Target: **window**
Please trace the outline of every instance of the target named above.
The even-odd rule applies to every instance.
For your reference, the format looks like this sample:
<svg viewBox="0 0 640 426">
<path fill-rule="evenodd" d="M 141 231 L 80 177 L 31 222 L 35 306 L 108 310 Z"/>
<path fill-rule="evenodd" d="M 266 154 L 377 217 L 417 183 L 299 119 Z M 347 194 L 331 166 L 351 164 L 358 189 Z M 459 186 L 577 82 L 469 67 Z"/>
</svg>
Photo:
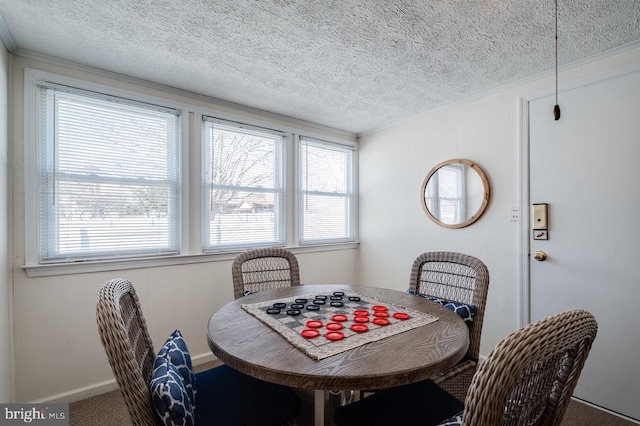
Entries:
<svg viewBox="0 0 640 426">
<path fill-rule="evenodd" d="M 49 263 L 122 257 L 133 257 L 164 254 L 177 254 L 179 250 L 178 223 L 179 161 L 179 123 L 177 111 L 123 99 L 55 85 L 42 84 L 37 87 L 39 101 L 39 162 L 38 166 L 39 263 Z"/>
<path fill-rule="evenodd" d="M 208 262 L 213 254 L 225 260 L 246 249 L 257 247 L 301 247 L 300 251 L 331 250 L 333 245 L 356 243 L 357 146 L 352 137 L 339 138 L 334 131 L 323 140 L 324 132 L 315 128 L 312 138 L 302 133 L 311 126 L 281 119 L 272 125 L 268 117 L 248 119 L 246 112 L 218 111 L 216 105 L 191 104 L 168 97 L 159 97 L 28 68 L 25 72 L 25 231 L 25 269 L 29 277 L 85 272 L 115 270 L 125 267 L 144 267 Z"/>
<path fill-rule="evenodd" d="M 204 116 L 205 153 L 204 180 L 203 246 L 205 252 L 237 247 L 278 246 L 285 246 L 285 200 L 283 151 L 286 138 L 284 133 L 216 119 Z"/>
<path fill-rule="evenodd" d="M 300 151 L 300 229 L 300 244 L 343 241 L 355 241 L 354 149 L 348 146 L 302 137 Z"/>
</svg>

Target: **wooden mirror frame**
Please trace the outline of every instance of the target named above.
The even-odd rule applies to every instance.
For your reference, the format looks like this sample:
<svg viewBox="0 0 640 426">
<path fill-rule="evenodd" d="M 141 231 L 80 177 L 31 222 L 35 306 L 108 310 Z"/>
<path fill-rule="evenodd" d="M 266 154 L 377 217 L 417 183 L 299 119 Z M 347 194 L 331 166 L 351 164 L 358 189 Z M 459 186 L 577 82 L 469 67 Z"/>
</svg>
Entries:
<svg viewBox="0 0 640 426">
<path fill-rule="evenodd" d="M 455 229 L 466 227 L 477 221 L 482 215 L 487 207 L 490 195 L 490 186 L 486 175 L 480 166 L 471 161 L 463 159 L 450 159 L 437 164 L 428 174 L 425 178 L 421 187 L 421 203 L 424 211 L 431 220 L 438 225 L 446 228 Z M 479 208 L 471 217 L 464 221 L 459 223 L 453 224 L 444 223 L 433 215 L 428 209 L 426 199 L 426 191 L 427 185 L 431 177 L 441 168 L 450 164 L 462 164 L 469 167 L 478 174 L 481 180 L 484 188 L 484 194 L 482 202 Z"/>
</svg>

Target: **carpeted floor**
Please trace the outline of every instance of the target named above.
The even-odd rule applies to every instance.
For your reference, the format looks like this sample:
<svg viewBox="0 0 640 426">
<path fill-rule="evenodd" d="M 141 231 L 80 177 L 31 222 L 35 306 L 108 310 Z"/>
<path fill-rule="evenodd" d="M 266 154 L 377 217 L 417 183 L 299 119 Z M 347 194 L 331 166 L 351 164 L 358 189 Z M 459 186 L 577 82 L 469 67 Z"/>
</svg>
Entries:
<svg viewBox="0 0 640 426">
<path fill-rule="evenodd" d="M 111 426 L 115 425 L 124 426 L 131 425 L 125 404 L 119 390 L 110 392 L 76 402 L 70 404 L 70 426 Z M 597 409 L 574 400 L 570 404 L 561 426 L 636 426 L 640 423 L 632 422 Z M 311 413 L 313 407 L 311 391 L 301 394 L 303 401 L 303 413 L 305 424 L 312 425 L 313 417 Z M 205 364 L 197 367 L 196 372 L 210 367 L 214 364 Z"/>
</svg>

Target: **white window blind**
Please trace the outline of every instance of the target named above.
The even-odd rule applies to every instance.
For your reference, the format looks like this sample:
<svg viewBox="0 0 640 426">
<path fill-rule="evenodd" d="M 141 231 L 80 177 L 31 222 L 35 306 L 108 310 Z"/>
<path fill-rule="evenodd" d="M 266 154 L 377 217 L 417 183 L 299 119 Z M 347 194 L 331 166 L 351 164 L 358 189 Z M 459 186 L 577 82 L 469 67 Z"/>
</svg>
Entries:
<svg viewBox="0 0 640 426">
<path fill-rule="evenodd" d="M 300 244 L 309 244 L 321 242 L 328 242 L 355 241 L 354 149 L 348 146 L 302 137 L 300 151 Z"/>
<path fill-rule="evenodd" d="M 204 178 L 203 251 L 209 252 L 238 247 L 271 246 L 281 246 L 285 244 L 285 206 L 283 153 L 285 137 L 284 133 L 249 126 L 208 117 L 203 117 L 205 145 Z"/>
<path fill-rule="evenodd" d="M 39 144 L 39 231 L 40 263 L 145 256 L 178 253 L 179 132 L 178 111 L 94 93 L 56 86 L 40 85 Z"/>
</svg>

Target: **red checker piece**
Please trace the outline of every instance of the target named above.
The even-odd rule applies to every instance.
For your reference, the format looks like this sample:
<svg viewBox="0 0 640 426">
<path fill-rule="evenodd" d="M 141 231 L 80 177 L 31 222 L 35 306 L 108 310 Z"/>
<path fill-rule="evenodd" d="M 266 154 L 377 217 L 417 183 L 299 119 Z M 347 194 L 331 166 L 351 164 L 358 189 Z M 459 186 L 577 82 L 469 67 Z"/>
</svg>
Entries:
<svg viewBox="0 0 640 426">
<path fill-rule="evenodd" d="M 309 339 L 312 338 L 318 337 L 320 334 L 320 332 L 316 329 L 303 329 L 301 333 L 302 337 Z"/>
<path fill-rule="evenodd" d="M 343 327 L 343 325 L 337 322 L 331 322 L 326 324 L 326 328 L 329 330 L 334 331 L 341 330 Z"/>
<path fill-rule="evenodd" d="M 318 328 L 322 327 L 323 324 L 322 321 L 316 320 L 310 320 L 306 322 L 306 326 L 310 328 Z"/>
<path fill-rule="evenodd" d="M 389 320 L 386 318 L 374 318 L 373 321 L 374 324 L 381 326 L 385 326 L 390 324 Z"/>
<path fill-rule="evenodd" d="M 355 310 L 354 313 L 355 316 L 368 316 L 369 314 L 370 313 L 366 310 Z"/>
<path fill-rule="evenodd" d="M 354 324 L 350 327 L 352 331 L 359 333 L 367 332 L 369 329 L 367 325 L 365 324 Z"/>
<path fill-rule="evenodd" d="M 393 317 L 400 320 L 406 320 L 410 318 L 409 314 L 402 312 L 397 312 L 393 314 Z"/>
<path fill-rule="evenodd" d="M 390 314 L 386 311 L 376 311 L 378 312 L 374 312 L 374 316 L 380 318 L 387 318 L 389 315 Z"/>
<path fill-rule="evenodd" d="M 357 316 L 353 318 L 356 323 L 365 323 L 369 322 L 369 317 L 367 316 Z"/>
<path fill-rule="evenodd" d="M 348 317 L 345 315 L 340 314 L 336 314 L 332 316 L 332 320 L 335 321 L 339 322 L 343 322 L 348 320 Z"/>
<path fill-rule="evenodd" d="M 344 334 L 342 332 L 338 331 L 332 331 L 327 333 L 326 332 L 325 337 L 328 339 L 332 341 L 335 341 L 340 340 L 344 338 Z"/>
<path fill-rule="evenodd" d="M 381 311 L 387 311 L 387 307 L 385 306 L 380 305 L 376 305 L 371 308 L 376 312 Z"/>
</svg>

